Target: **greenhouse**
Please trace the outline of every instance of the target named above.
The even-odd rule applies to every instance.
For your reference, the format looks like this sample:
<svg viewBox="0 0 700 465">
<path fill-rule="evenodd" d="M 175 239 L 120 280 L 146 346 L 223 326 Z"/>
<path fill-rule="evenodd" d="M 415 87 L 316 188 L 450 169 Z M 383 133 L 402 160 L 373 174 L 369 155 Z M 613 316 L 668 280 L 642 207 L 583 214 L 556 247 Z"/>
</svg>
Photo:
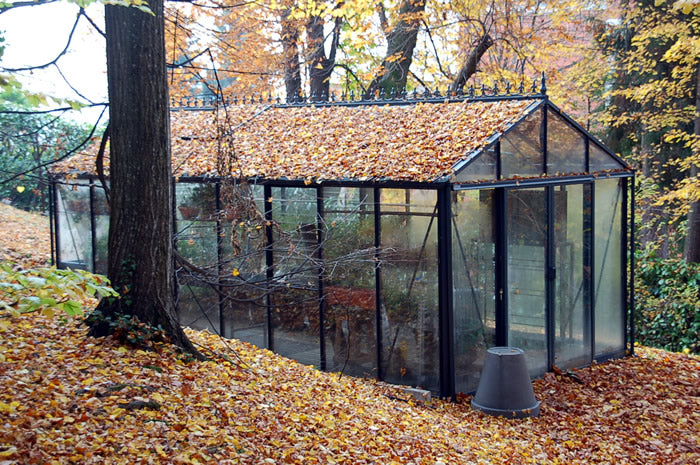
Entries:
<svg viewBox="0 0 700 465">
<path fill-rule="evenodd" d="M 320 369 L 419 387 L 447 397 L 476 390 L 487 348 L 508 345 L 523 349 L 533 378 L 557 367 L 567 369 L 622 355 L 633 344 L 631 251 L 634 174 L 630 167 L 551 102 L 542 90 L 502 94 L 486 89 L 464 95 L 409 95 L 369 101 L 340 100 L 328 102 L 284 104 L 261 100 L 219 102 L 195 98 L 172 105 L 171 120 L 179 318 L 182 324 L 240 339 Z M 95 149 L 62 162 L 54 169 L 52 189 L 52 230 L 54 261 L 61 267 L 83 268 L 106 274 L 109 212 L 95 166 Z"/>
</svg>

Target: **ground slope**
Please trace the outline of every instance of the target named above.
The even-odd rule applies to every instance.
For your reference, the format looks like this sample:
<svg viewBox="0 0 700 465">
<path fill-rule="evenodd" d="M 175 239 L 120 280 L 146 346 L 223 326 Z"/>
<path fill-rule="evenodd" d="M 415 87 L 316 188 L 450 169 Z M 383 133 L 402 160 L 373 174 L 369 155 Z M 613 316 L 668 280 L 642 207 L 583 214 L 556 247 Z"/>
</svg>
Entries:
<svg viewBox="0 0 700 465">
<path fill-rule="evenodd" d="M 455 404 L 439 401 L 423 406 L 404 401 L 402 392 L 377 382 L 324 373 L 239 341 L 226 342 L 206 332 L 189 332 L 190 337 L 212 357 L 208 362 L 188 361 L 165 344 L 156 351 L 132 350 L 111 339 L 97 340 L 85 337 L 86 329 L 75 320 L 49 319 L 38 314 L 12 318 L 8 329 L 0 333 L 0 464 L 186 463 L 411 464 L 585 464 L 700 464 L 700 360 L 691 356 L 641 348 L 636 356 L 575 371 L 575 376 L 549 374 L 535 382 L 536 397 L 543 402 L 539 419 L 515 420 L 489 417 L 471 410 L 468 397 Z"/>
</svg>

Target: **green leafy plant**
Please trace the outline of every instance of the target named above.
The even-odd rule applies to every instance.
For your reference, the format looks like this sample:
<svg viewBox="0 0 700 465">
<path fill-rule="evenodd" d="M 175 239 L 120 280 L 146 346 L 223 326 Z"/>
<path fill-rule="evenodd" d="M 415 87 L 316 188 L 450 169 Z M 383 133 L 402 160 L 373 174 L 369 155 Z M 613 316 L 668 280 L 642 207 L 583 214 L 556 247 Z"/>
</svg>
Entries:
<svg viewBox="0 0 700 465">
<path fill-rule="evenodd" d="M 679 258 L 660 259 L 653 250 L 648 249 L 637 252 L 636 295 L 636 338 L 641 344 L 661 348 L 672 351 L 682 351 L 686 353 L 700 353 L 700 314 L 697 310 L 697 301 L 700 294 L 700 264 L 687 262 Z"/>
<path fill-rule="evenodd" d="M 52 317 L 56 311 L 63 312 L 69 316 L 78 316 L 83 314 L 83 305 L 86 299 L 93 297 L 115 297 L 119 295 L 110 287 L 109 281 L 105 277 L 81 270 L 59 270 L 54 267 L 23 270 L 14 268 L 10 262 L 2 262 L 0 266 L 0 310 L 4 310 L 6 314 L 1 316 L 17 316 L 23 313 L 34 312 L 38 311 Z"/>
<path fill-rule="evenodd" d="M 149 350 L 154 349 L 156 343 L 166 342 L 167 338 L 165 332 L 160 325 L 156 326 L 150 325 L 140 320 L 136 317 L 132 315 L 118 314 L 112 317 L 107 316 L 98 309 L 90 313 L 87 320 L 90 323 L 95 320 L 101 320 L 106 322 L 112 329 L 112 335 L 122 344 L 137 348 Z"/>
</svg>

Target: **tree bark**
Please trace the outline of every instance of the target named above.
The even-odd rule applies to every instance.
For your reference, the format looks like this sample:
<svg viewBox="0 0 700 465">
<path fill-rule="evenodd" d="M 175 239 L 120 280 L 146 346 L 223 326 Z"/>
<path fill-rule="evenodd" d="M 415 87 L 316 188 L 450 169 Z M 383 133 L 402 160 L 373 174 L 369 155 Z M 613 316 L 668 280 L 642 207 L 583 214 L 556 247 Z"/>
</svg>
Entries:
<svg viewBox="0 0 700 465">
<path fill-rule="evenodd" d="M 477 72 L 478 63 L 486 52 L 494 43 L 492 38 L 488 33 L 484 33 L 477 44 L 468 56 L 466 61 L 458 73 L 450 88 L 450 92 L 456 92 L 462 90 L 469 78 Z"/>
<path fill-rule="evenodd" d="M 426 5 L 424 0 L 403 0 L 400 10 L 398 23 L 392 29 L 387 36 L 387 52 L 380 71 L 370 84 L 365 94 L 366 99 L 372 98 L 379 89 L 383 89 L 385 95 L 389 96 L 394 93 L 399 94 L 405 90 L 407 78 L 412 59 L 413 52 L 416 45 L 418 32 L 421 22 L 421 17 Z"/>
<path fill-rule="evenodd" d="M 291 8 L 287 8 L 282 14 L 281 21 L 282 34 L 281 39 L 283 51 L 283 61 L 285 86 L 287 102 L 291 102 L 297 97 L 301 95 L 302 86 L 301 81 L 299 52 L 298 48 L 299 32 L 289 17 L 291 13 Z"/>
<path fill-rule="evenodd" d="M 122 298 L 102 300 L 97 309 L 103 317 L 132 316 L 149 325 L 161 327 L 172 343 L 197 356 L 201 356 L 184 333 L 177 320 L 174 301 L 175 289 L 174 282 L 171 167 L 169 129 L 169 108 L 165 60 L 163 0 L 148 0 L 154 16 L 134 8 L 106 5 L 105 9 L 108 91 L 110 106 L 110 226 L 108 244 L 109 257 L 108 276 Z M 110 334 L 113 329 L 103 318 L 89 318 L 90 335 L 99 337 Z"/>
<path fill-rule="evenodd" d="M 700 203 L 698 200 L 691 202 L 687 218 L 687 234 L 684 247 L 684 257 L 687 261 L 696 263 L 700 262 Z M 700 157 L 700 153 L 698 153 L 700 145 L 696 139 L 700 139 L 700 65 L 696 70 L 696 85 L 695 89 L 696 111 L 694 123 L 694 134 L 696 138 L 693 156 L 696 162 Z M 699 173 L 698 164 L 694 162 L 691 166 L 690 173 L 691 178 L 697 177 Z"/>
<path fill-rule="evenodd" d="M 330 77 L 335 65 L 335 58 L 339 40 L 342 22 L 340 18 L 336 18 L 334 26 L 333 37 L 328 58 L 325 52 L 324 20 L 320 17 L 314 16 L 308 20 L 306 31 L 309 42 L 310 51 L 307 59 L 309 68 L 310 86 L 310 94 L 313 101 L 326 101 L 329 99 L 330 87 Z"/>
</svg>

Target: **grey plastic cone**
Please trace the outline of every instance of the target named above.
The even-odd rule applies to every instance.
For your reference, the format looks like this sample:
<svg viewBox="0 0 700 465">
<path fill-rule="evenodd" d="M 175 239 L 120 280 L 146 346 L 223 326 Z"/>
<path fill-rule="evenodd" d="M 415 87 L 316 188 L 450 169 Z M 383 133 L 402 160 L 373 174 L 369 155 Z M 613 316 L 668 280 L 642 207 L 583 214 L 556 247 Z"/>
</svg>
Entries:
<svg viewBox="0 0 700 465">
<path fill-rule="evenodd" d="M 540 411 L 540 402 L 535 399 L 523 349 L 511 347 L 494 347 L 488 349 L 477 391 L 471 403 L 472 408 L 494 416 L 502 416 L 512 418 L 537 417 Z"/>
</svg>

